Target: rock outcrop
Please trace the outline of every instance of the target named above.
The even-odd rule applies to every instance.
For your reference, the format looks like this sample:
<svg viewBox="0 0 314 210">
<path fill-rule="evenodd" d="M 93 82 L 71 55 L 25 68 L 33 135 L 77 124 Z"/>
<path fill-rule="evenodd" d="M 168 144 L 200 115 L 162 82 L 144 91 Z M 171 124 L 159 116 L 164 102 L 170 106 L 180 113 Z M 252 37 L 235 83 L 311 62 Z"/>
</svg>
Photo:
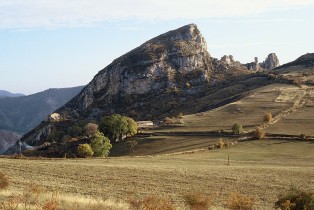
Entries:
<svg viewBox="0 0 314 210">
<path fill-rule="evenodd" d="M 256 57 L 254 58 L 254 62 L 247 63 L 242 65 L 244 66 L 249 70 L 255 71 L 259 71 L 265 69 L 269 69 L 267 70 L 273 69 L 279 66 L 279 61 L 275 53 L 270 53 L 265 60 L 261 63 L 258 62 L 258 58 Z"/>
<path fill-rule="evenodd" d="M 280 66 L 279 61 L 275 53 L 272 53 L 268 55 L 264 62 L 263 62 L 259 65 L 264 69 L 273 69 L 279 66 L 279 64 Z"/>
</svg>

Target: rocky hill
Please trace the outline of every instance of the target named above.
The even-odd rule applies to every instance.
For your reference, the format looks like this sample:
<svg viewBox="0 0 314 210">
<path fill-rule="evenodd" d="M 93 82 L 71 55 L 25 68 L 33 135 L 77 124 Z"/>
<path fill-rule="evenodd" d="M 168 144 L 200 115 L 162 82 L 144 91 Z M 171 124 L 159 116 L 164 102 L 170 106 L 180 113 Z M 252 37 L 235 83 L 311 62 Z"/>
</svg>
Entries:
<svg viewBox="0 0 314 210">
<path fill-rule="evenodd" d="M 76 95 L 82 90 L 83 86 L 78 87 L 70 88 L 51 89 L 38 93 L 26 96 L 5 98 L 0 98 L 0 129 L 7 130 L 20 133 L 24 133 L 32 129 L 42 121 L 46 119 L 48 115 L 58 108 L 63 105 Z"/>
<path fill-rule="evenodd" d="M 0 90 L 0 98 L 9 97 L 15 97 L 24 96 L 24 94 L 16 93 L 12 93 L 8 91 L 4 90 Z"/>
<path fill-rule="evenodd" d="M 314 53 L 308 53 L 306 54 L 301 56 L 294 61 L 288 63 L 278 67 L 277 69 L 279 69 L 295 66 L 303 66 L 308 68 L 310 67 L 314 67 Z"/>
<path fill-rule="evenodd" d="M 197 113 L 202 111 L 211 109 L 236 100 L 242 97 L 250 90 L 271 83 L 267 75 L 255 74 L 241 64 L 230 59 L 220 60 L 212 58 L 207 50 L 206 41 L 195 24 L 191 24 L 160 35 L 148 41 L 115 60 L 96 75 L 93 79 L 80 93 L 56 112 L 63 116 L 63 120 L 56 122 L 45 121 L 22 137 L 22 141 L 30 145 L 38 146 L 46 142 L 48 136 L 54 133 L 65 133 L 68 127 L 81 121 L 98 121 L 102 117 L 113 113 L 117 113 L 131 117 L 137 120 L 153 120 L 158 121 L 168 117 L 176 116 L 181 112 L 185 114 Z"/>
</svg>

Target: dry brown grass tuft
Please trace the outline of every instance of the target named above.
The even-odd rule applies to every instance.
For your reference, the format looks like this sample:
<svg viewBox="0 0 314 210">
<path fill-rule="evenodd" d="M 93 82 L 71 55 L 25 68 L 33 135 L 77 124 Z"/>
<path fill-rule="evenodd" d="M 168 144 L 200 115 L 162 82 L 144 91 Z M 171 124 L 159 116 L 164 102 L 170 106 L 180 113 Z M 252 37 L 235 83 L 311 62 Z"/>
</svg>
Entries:
<svg viewBox="0 0 314 210">
<path fill-rule="evenodd" d="M 219 139 L 217 144 L 218 148 L 224 148 L 226 145 L 221 137 L 220 139 Z"/>
<path fill-rule="evenodd" d="M 255 138 L 260 140 L 265 138 L 266 134 L 264 129 L 258 128 L 253 132 L 254 139 Z"/>
<path fill-rule="evenodd" d="M 204 210 L 209 208 L 212 204 L 210 197 L 200 193 L 191 193 L 184 196 L 185 203 L 191 208 L 189 209 L 196 210 Z"/>
<path fill-rule="evenodd" d="M 263 122 L 266 123 L 270 123 L 273 119 L 272 114 L 270 113 L 266 113 L 263 117 Z"/>
<path fill-rule="evenodd" d="M 9 181 L 7 177 L 2 173 L 0 171 L 0 190 L 2 190 L 8 187 L 9 183 Z"/>
<path fill-rule="evenodd" d="M 138 200 L 137 198 L 131 197 L 128 199 L 128 203 L 130 204 L 131 209 L 140 210 L 174 210 L 175 208 L 175 207 L 172 203 L 171 199 L 166 198 L 154 195 L 150 195 Z"/>
<path fill-rule="evenodd" d="M 232 193 L 229 198 L 227 202 L 227 207 L 232 210 L 252 210 L 255 203 L 253 199 L 244 195 L 240 195 L 242 194 L 235 192 L 237 193 Z"/>
</svg>

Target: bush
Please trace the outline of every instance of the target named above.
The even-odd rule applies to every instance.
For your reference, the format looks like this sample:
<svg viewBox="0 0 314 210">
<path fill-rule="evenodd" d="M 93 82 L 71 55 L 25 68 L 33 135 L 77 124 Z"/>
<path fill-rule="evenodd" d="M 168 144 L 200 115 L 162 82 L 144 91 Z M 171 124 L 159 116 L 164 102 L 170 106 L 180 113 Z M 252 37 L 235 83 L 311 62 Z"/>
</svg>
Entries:
<svg viewBox="0 0 314 210">
<path fill-rule="evenodd" d="M 282 195 L 279 196 L 278 199 L 275 204 L 275 208 L 278 208 L 284 210 L 309 210 L 314 209 L 314 193 L 311 193 L 292 188 L 286 194 Z"/>
<path fill-rule="evenodd" d="M 82 135 L 83 130 L 80 126 L 76 125 L 74 125 L 70 127 L 67 129 L 67 134 L 71 136 L 72 137 L 77 137 Z"/>
<path fill-rule="evenodd" d="M 94 153 L 90 145 L 88 144 L 79 144 L 79 146 L 77 148 L 77 152 L 80 157 L 91 157 Z"/>
<path fill-rule="evenodd" d="M 91 135 L 95 134 L 98 130 L 98 125 L 94 123 L 87 123 L 84 127 L 85 133 L 90 136 Z"/>
<path fill-rule="evenodd" d="M 269 123 L 273 120 L 272 115 L 271 113 L 266 113 L 263 118 L 263 122 L 268 123 Z"/>
<path fill-rule="evenodd" d="M 211 201 L 209 197 L 200 193 L 191 193 L 184 196 L 185 203 L 191 208 L 189 209 L 196 210 L 203 210 L 208 209 L 211 205 Z"/>
<path fill-rule="evenodd" d="M 163 210 L 174 210 L 175 208 L 172 203 L 170 199 L 165 198 L 153 195 L 149 195 L 141 199 L 129 198 L 128 201 L 129 205 L 130 203 L 131 209 L 152 210 L 158 209 Z"/>
<path fill-rule="evenodd" d="M 239 124 L 237 123 L 233 125 L 232 130 L 234 134 L 242 134 L 243 133 L 243 129 L 241 124 Z"/>
<path fill-rule="evenodd" d="M 7 188 L 9 184 L 9 180 L 8 179 L 4 174 L 0 172 L 0 190 Z"/>
<path fill-rule="evenodd" d="M 253 133 L 254 138 L 259 139 L 259 140 L 264 139 L 266 134 L 264 130 L 260 128 L 257 128 Z"/>
<path fill-rule="evenodd" d="M 112 146 L 109 139 L 103 135 L 103 133 L 99 132 L 99 131 L 95 133 L 90 145 L 94 153 L 93 155 L 96 157 L 105 157 L 109 155 L 110 150 L 112 147 Z"/>
<path fill-rule="evenodd" d="M 227 207 L 232 210 L 249 210 L 253 209 L 254 201 L 253 199 L 244 195 L 242 195 L 238 193 L 232 193 L 229 198 L 227 202 Z"/>
<path fill-rule="evenodd" d="M 305 140 L 306 139 L 306 135 L 304 134 L 300 134 L 300 140 Z"/>
<path fill-rule="evenodd" d="M 217 146 L 218 144 L 218 148 L 224 148 L 225 147 L 225 143 L 224 143 L 222 138 L 221 137 L 218 141 Z"/>
</svg>

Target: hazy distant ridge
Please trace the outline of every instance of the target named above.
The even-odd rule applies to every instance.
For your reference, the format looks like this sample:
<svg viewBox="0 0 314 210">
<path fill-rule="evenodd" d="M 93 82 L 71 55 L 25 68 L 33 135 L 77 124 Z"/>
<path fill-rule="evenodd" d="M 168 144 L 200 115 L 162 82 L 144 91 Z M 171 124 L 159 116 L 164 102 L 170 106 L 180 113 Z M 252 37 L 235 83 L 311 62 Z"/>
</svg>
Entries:
<svg viewBox="0 0 314 210">
<path fill-rule="evenodd" d="M 0 90 L 0 98 L 7 97 L 15 97 L 24 96 L 24 94 L 18 93 L 12 93 L 8 91 L 4 90 Z"/>
</svg>

